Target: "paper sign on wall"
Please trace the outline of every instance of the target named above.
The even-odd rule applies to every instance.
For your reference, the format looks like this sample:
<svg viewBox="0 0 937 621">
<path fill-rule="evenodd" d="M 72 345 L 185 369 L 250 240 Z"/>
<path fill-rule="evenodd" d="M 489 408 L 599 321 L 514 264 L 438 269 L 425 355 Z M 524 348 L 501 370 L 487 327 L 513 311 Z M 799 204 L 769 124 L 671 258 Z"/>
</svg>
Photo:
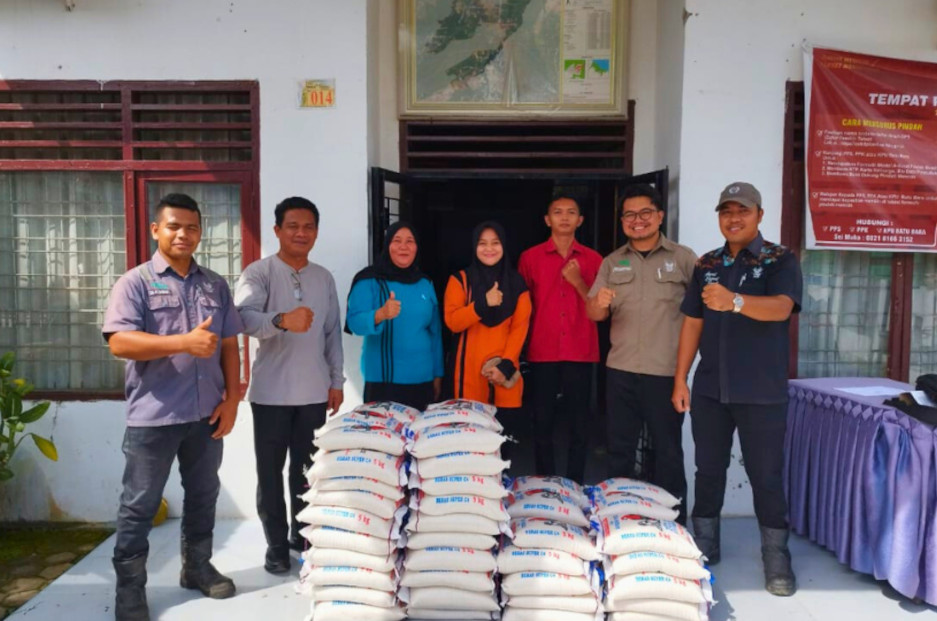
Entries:
<svg viewBox="0 0 937 621">
<path fill-rule="evenodd" d="M 334 107 L 335 103 L 335 79 L 327 80 L 307 80 L 300 83 L 300 108 L 309 108 Z"/>
</svg>

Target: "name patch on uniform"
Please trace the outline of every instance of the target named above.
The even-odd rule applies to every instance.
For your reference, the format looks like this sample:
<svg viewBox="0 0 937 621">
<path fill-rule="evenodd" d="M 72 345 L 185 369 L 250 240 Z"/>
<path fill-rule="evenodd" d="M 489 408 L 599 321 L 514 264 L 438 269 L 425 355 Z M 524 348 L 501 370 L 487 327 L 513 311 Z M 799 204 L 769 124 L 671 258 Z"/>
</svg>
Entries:
<svg viewBox="0 0 937 621">
<path fill-rule="evenodd" d="M 161 288 L 149 289 L 148 294 L 152 296 L 162 296 L 171 295 L 172 292 L 167 288 Z"/>
<path fill-rule="evenodd" d="M 613 267 L 612 270 L 614 272 L 630 271 L 633 269 L 629 266 L 622 266 L 620 267 Z"/>
</svg>

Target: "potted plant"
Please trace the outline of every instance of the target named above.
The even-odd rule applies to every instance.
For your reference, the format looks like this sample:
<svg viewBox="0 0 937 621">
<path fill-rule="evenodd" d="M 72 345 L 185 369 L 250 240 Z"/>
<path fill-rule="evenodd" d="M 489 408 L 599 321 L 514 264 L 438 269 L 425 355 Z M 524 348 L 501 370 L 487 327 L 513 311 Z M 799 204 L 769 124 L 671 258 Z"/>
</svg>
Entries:
<svg viewBox="0 0 937 621">
<path fill-rule="evenodd" d="M 24 411 L 23 400 L 35 387 L 22 378 L 13 379 L 13 368 L 15 364 L 15 353 L 11 351 L 0 357 L 0 482 L 10 480 L 15 474 L 9 466 L 17 448 L 27 436 L 31 438 L 41 453 L 51 460 L 58 461 L 57 449 L 51 440 L 30 432 L 25 432 L 26 426 L 36 422 L 46 413 L 50 406 L 50 402 L 40 402 Z"/>
</svg>

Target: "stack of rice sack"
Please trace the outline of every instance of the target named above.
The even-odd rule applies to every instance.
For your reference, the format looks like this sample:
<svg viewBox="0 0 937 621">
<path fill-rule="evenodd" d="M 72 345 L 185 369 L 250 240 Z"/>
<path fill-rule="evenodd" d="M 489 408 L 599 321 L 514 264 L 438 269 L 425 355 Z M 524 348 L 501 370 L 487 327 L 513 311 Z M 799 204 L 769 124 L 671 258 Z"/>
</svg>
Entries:
<svg viewBox="0 0 937 621">
<path fill-rule="evenodd" d="M 502 600 L 505 605 L 503 621 L 592 621 L 602 618 L 603 610 L 600 599 L 601 579 L 593 567 L 599 558 L 584 509 L 591 504 L 579 485 L 561 477 L 519 477 L 512 485 L 512 501 L 507 508 L 511 518 L 512 541 L 501 549 L 498 556 L 498 568 L 501 575 Z"/>
<path fill-rule="evenodd" d="M 703 565 L 701 553 L 689 532 L 676 521 L 679 500 L 658 486 L 626 478 L 612 478 L 589 490 L 593 500 L 593 517 L 600 525 L 598 540 L 599 549 L 604 554 L 608 579 L 605 609 L 609 612 L 608 621 L 707 621 L 712 598 L 709 573 Z"/>
<path fill-rule="evenodd" d="M 330 418 L 316 433 L 315 445 L 320 449 L 313 455 L 313 464 L 306 474 L 311 489 L 302 497 L 309 505 L 296 517 L 308 525 L 300 532 L 312 545 L 303 555 L 302 584 L 308 587 L 313 599 L 311 621 L 335 621 L 353 619 L 368 621 L 396 621 L 406 616 L 397 599 L 398 575 L 397 540 L 407 510 L 405 488 L 405 427 L 420 413 L 416 410 L 394 403 L 368 403 L 353 411 Z"/>
<path fill-rule="evenodd" d="M 500 446 L 505 440 L 493 406 L 467 400 L 455 400 L 432 405 L 409 425 L 408 449 L 412 458 L 409 482 L 411 511 L 405 530 L 405 554 L 400 596 L 408 605 L 407 612 L 410 619 L 495 619 L 500 610 L 495 592 L 496 538 L 507 526 L 508 517 L 502 501 L 508 494 L 501 481 L 502 472 L 510 464 L 500 459 Z"/>
</svg>

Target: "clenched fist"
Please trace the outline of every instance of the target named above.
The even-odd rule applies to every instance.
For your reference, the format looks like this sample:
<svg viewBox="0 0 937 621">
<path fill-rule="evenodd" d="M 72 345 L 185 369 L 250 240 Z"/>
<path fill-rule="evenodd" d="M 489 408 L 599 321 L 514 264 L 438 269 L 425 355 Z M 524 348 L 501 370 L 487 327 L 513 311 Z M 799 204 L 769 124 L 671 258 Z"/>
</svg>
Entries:
<svg viewBox="0 0 937 621">
<path fill-rule="evenodd" d="M 613 289 L 606 287 L 601 287 L 596 294 L 595 301 L 596 306 L 601 309 L 608 309 L 610 306 L 615 296 L 615 292 Z"/>
<path fill-rule="evenodd" d="M 281 327 L 289 332 L 304 333 L 309 330 L 314 319 L 314 313 L 309 307 L 301 306 L 282 314 Z"/>
</svg>

